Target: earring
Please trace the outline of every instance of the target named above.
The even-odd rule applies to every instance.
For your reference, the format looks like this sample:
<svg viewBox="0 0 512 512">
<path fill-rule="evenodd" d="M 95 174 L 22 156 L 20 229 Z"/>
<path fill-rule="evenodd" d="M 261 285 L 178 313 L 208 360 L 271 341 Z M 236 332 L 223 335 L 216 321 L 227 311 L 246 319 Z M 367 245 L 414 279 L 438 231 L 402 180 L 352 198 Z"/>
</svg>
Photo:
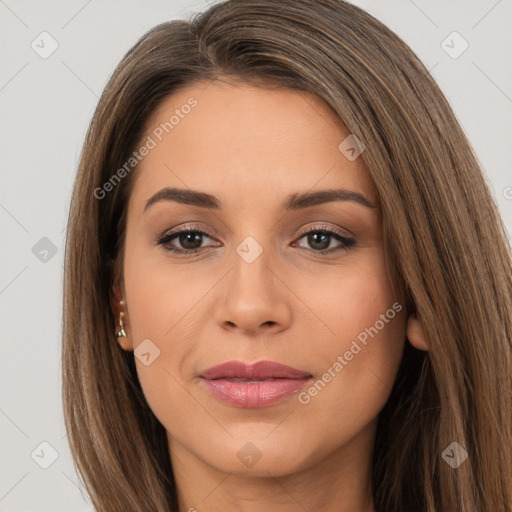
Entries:
<svg viewBox="0 0 512 512">
<path fill-rule="evenodd" d="M 118 338 L 123 337 L 127 337 L 126 332 L 125 332 L 121 316 L 122 314 L 121 312 L 119 320 L 120 329 L 117 333 L 117 336 Z"/>
<path fill-rule="evenodd" d="M 126 332 L 125 332 L 122 320 L 122 315 L 124 314 L 121 310 L 119 317 L 119 322 L 120 328 L 118 332 L 117 331 L 117 336 L 118 338 L 123 337 L 127 338 Z M 121 305 L 124 305 L 125 303 L 124 299 L 123 299 L 119 301 Z"/>
</svg>

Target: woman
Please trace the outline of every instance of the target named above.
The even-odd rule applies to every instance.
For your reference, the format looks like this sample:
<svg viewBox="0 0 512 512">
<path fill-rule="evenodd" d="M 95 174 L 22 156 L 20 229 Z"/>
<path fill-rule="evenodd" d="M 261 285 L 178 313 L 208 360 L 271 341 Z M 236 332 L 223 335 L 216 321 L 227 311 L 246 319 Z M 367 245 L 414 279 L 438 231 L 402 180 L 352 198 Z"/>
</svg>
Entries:
<svg viewBox="0 0 512 512">
<path fill-rule="evenodd" d="M 126 54 L 106 86 L 87 133 L 71 203 L 65 262 L 63 354 L 63 395 L 66 424 L 73 456 L 97 511 L 280 510 L 506 512 L 512 505 L 512 264 L 505 231 L 474 154 L 447 101 L 421 62 L 395 34 L 362 10 L 340 0 L 259 1 L 231 0 L 216 4 L 190 21 L 167 22 L 152 29 Z"/>
</svg>

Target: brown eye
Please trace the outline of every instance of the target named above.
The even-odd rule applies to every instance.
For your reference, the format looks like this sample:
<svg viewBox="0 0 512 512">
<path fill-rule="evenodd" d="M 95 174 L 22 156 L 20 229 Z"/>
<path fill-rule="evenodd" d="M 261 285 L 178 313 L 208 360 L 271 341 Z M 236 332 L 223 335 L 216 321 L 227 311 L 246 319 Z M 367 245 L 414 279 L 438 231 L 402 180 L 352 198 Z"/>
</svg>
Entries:
<svg viewBox="0 0 512 512">
<path fill-rule="evenodd" d="M 309 246 L 308 250 L 319 253 L 332 252 L 343 249 L 347 250 L 355 244 L 355 240 L 347 237 L 337 231 L 327 228 L 316 228 L 302 233 L 302 235 L 298 240 L 305 238 Z M 339 243 L 338 247 L 329 247 L 334 238 Z"/>
<path fill-rule="evenodd" d="M 184 254 L 200 252 L 203 249 L 202 244 L 205 238 L 211 238 L 208 234 L 203 231 L 189 227 L 185 227 L 170 233 L 166 233 L 159 237 L 156 242 L 158 245 L 162 245 L 164 249 L 172 252 Z"/>
</svg>

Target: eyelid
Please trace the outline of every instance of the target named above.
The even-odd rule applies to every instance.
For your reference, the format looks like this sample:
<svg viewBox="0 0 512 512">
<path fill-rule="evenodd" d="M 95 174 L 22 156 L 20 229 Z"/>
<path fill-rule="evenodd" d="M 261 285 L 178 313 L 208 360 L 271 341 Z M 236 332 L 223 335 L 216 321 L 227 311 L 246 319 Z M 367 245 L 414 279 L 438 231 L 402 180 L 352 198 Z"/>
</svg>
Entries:
<svg viewBox="0 0 512 512">
<path fill-rule="evenodd" d="M 316 225 L 304 227 L 299 230 L 298 236 L 301 237 L 305 234 L 307 234 L 312 231 L 325 231 L 334 232 L 340 236 L 344 238 L 353 238 L 353 236 L 348 230 L 344 230 L 344 231 L 337 227 L 332 226 L 328 226 L 324 224 L 319 224 L 321 225 Z"/>
<path fill-rule="evenodd" d="M 160 235 L 157 236 L 156 240 L 172 235 L 178 234 L 182 232 L 196 231 L 206 235 L 211 238 L 215 237 L 220 238 L 220 236 L 215 230 L 211 229 L 211 233 L 199 224 L 193 224 L 188 224 L 174 228 L 171 228 L 167 230 Z"/>
</svg>

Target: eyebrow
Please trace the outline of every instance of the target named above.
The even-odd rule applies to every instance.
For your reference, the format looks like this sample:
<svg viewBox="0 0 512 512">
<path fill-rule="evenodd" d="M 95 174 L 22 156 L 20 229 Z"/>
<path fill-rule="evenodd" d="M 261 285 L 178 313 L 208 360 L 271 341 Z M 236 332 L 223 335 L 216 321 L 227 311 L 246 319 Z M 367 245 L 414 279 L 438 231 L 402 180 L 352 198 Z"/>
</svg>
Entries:
<svg viewBox="0 0 512 512">
<path fill-rule="evenodd" d="M 321 204 L 336 201 L 351 201 L 369 208 L 377 208 L 374 204 L 363 195 L 354 191 L 343 189 L 330 189 L 299 193 L 294 193 L 286 197 L 281 206 L 282 209 L 290 211 L 302 209 Z M 144 208 L 144 212 L 151 206 L 160 201 L 174 201 L 179 203 L 217 210 L 221 209 L 221 205 L 218 199 L 214 196 L 207 193 L 192 190 L 166 187 L 156 193 L 147 200 Z"/>
</svg>

